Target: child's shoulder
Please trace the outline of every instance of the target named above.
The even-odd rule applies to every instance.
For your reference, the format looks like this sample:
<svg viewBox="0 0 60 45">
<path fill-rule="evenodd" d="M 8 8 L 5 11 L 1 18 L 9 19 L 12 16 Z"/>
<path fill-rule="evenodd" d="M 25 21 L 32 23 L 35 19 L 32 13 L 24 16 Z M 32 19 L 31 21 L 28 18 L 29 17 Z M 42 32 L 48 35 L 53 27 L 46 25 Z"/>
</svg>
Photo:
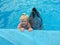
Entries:
<svg viewBox="0 0 60 45">
<path fill-rule="evenodd" d="M 21 23 L 19 23 L 18 26 L 19 29 L 21 27 Z"/>
</svg>

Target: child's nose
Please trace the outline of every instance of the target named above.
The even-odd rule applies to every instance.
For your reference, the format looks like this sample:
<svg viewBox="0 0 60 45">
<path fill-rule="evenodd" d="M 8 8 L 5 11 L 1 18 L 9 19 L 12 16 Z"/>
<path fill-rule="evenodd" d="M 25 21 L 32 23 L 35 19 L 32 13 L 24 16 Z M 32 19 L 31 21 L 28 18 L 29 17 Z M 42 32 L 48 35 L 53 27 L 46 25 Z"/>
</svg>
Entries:
<svg viewBox="0 0 60 45">
<path fill-rule="evenodd" d="M 23 24 L 25 23 L 24 21 Z"/>
</svg>

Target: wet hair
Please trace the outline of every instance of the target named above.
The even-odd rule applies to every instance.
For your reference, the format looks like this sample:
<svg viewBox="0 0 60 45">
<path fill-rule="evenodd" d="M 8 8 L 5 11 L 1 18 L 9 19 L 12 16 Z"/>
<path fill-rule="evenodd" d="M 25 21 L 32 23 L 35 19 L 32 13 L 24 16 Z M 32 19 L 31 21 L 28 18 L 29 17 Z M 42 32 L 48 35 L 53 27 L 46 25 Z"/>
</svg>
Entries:
<svg viewBox="0 0 60 45">
<path fill-rule="evenodd" d="M 28 18 L 27 14 L 23 13 L 21 17 L 20 18 L 20 19 L 24 18 L 24 17 L 28 19 Z"/>
</svg>

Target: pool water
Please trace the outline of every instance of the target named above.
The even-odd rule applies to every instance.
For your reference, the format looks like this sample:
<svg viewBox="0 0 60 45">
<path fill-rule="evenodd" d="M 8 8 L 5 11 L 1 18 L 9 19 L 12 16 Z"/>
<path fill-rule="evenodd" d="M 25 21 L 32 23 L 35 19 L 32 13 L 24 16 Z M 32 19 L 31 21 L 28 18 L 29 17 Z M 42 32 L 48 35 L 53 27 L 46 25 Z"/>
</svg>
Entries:
<svg viewBox="0 0 60 45">
<path fill-rule="evenodd" d="M 39 12 L 41 17 L 43 21 L 43 26 L 44 24 L 43 30 L 60 30 L 60 0 L 18 0 L 20 1 L 16 0 L 0 0 L 0 28 L 5 29 L 16 29 L 18 24 L 20 21 L 20 19 L 19 19 L 23 12 L 24 13 L 28 14 L 29 17 L 31 12 L 31 11 L 34 6 L 38 11 Z"/>
<path fill-rule="evenodd" d="M 60 0 L 0 0 L 0 45 L 60 45 Z M 22 14 L 22 13 L 26 13 L 29 17 L 32 10 L 32 8 L 36 7 L 35 8 L 37 9 L 40 14 L 41 17 L 43 21 L 43 29 L 41 30 L 33 30 L 32 32 L 28 32 L 28 30 L 23 31 L 25 32 L 19 32 L 21 31 L 17 29 L 17 25 L 19 24 L 20 20 L 21 19 L 19 19 Z"/>
</svg>

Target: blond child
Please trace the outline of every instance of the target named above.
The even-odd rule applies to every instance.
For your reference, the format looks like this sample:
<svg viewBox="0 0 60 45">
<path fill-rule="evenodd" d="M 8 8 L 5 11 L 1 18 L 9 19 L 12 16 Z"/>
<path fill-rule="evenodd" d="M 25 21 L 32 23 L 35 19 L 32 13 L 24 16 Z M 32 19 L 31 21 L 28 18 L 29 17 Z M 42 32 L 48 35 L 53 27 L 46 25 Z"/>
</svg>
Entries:
<svg viewBox="0 0 60 45">
<path fill-rule="evenodd" d="M 32 31 L 32 28 L 28 20 L 28 17 L 25 13 L 21 15 L 23 16 L 20 17 L 20 21 L 21 21 L 18 26 L 18 29 L 22 30 L 20 31 L 25 31 L 23 30 L 28 29 L 30 31 Z"/>
</svg>

